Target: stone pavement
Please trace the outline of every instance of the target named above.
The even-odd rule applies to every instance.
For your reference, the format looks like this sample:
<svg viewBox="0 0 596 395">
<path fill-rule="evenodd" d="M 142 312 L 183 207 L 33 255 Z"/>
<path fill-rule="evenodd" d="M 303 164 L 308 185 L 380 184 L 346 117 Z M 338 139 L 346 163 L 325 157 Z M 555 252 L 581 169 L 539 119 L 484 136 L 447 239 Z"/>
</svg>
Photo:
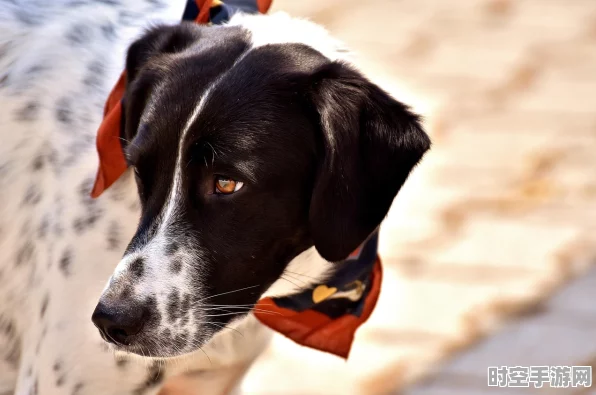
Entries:
<svg viewBox="0 0 596 395">
<path fill-rule="evenodd" d="M 274 7 L 321 23 L 358 53 L 360 65 L 385 88 L 423 114 L 435 145 L 402 191 L 382 229 L 381 248 L 386 270 L 380 302 L 369 322 L 360 331 L 349 362 L 301 348 L 278 336 L 255 366 L 244 385 L 245 393 L 262 395 L 285 394 L 353 394 L 460 395 L 493 393 L 504 394 L 535 393 L 486 387 L 486 370 L 489 365 L 541 365 L 593 364 L 596 359 L 596 153 L 596 0 L 367 0 L 275 0 Z M 596 395 L 596 386 L 590 392 L 544 389 L 538 393 Z"/>
<path fill-rule="evenodd" d="M 593 374 L 596 373 L 596 267 L 561 290 L 551 299 L 535 305 L 527 312 L 523 320 L 511 324 L 495 335 L 481 342 L 474 347 L 448 361 L 427 378 L 408 389 L 398 393 L 402 395 L 477 395 L 488 394 L 511 395 L 537 395 L 541 394 L 572 395 L 596 395 L 596 380 L 592 378 L 592 388 L 552 388 L 546 384 L 541 389 L 529 388 L 496 388 L 487 386 L 487 366 L 592 366 Z"/>
</svg>

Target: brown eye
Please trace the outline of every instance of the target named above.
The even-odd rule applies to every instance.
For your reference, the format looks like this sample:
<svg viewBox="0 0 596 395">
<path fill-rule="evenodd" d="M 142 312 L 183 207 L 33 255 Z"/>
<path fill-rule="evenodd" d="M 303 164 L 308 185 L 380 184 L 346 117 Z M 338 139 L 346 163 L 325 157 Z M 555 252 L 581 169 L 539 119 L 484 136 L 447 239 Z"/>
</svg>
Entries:
<svg viewBox="0 0 596 395">
<path fill-rule="evenodd" d="M 231 194 L 237 191 L 243 187 L 243 183 L 226 177 L 220 176 L 215 176 L 215 193 L 220 194 L 227 194 L 225 195 Z"/>
</svg>

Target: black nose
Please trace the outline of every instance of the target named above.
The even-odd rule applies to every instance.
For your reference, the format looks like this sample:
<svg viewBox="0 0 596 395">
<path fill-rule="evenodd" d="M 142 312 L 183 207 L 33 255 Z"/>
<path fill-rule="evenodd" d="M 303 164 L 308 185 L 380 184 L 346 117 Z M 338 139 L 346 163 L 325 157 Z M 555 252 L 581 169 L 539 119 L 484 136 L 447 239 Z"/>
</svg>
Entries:
<svg viewBox="0 0 596 395">
<path fill-rule="evenodd" d="M 92 316 L 92 321 L 99 330 L 104 340 L 117 345 L 129 345 L 132 337 L 139 333 L 142 329 L 145 319 L 144 309 L 127 306 L 126 307 L 118 303 L 100 301 L 95 310 Z"/>
</svg>

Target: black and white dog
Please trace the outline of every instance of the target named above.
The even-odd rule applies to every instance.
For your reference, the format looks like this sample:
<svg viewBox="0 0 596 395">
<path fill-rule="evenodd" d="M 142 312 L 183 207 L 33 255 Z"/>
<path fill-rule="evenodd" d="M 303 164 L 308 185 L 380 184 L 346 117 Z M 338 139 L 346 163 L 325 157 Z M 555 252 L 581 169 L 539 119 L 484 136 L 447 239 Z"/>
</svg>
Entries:
<svg viewBox="0 0 596 395">
<path fill-rule="evenodd" d="M 154 394 L 165 388 L 177 393 L 228 394 L 265 345 L 270 333 L 252 316 L 251 309 L 260 298 L 298 293 L 297 286 L 281 279 L 285 271 L 302 275 L 300 285 L 321 283 L 334 272 L 334 262 L 344 258 L 379 227 L 399 189 L 430 144 L 415 115 L 367 79 L 345 59 L 344 49 L 319 26 L 281 14 L 266 16 L 235 15 L 226 26 L 171 25 L 153 27 L 130 46 L 126 56 L 126 123 L 123 147 L 131 169 L 97 201 L 88 197 L 98 165 L 94 139 L 105 99 L 121 68 L 127 38 L 141 31 L 135 23 L 156 16 L 177 20 L 184 5 L 152 0 L 26 0 L 0 2 L 0 393 L 89 395 Z"/>
</svg>

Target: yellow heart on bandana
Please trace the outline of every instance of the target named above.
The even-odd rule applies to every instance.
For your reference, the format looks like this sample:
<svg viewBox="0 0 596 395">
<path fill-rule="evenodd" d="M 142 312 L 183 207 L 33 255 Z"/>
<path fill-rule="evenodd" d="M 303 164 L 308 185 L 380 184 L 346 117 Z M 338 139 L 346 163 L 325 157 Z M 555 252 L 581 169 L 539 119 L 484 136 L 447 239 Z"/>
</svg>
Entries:
<svg viewBox="0 0 596 395">
<path fill-rule="evenodd" d="M 313 292 L 312 297 L 314 303 L 318 303 L 326 299 L 337 292 L 337 288 L 333 287 L 328 287 L 325 285 L 320 285 L 315 288 Z"/>
</svg>

